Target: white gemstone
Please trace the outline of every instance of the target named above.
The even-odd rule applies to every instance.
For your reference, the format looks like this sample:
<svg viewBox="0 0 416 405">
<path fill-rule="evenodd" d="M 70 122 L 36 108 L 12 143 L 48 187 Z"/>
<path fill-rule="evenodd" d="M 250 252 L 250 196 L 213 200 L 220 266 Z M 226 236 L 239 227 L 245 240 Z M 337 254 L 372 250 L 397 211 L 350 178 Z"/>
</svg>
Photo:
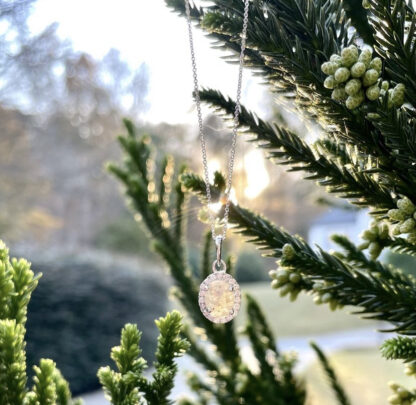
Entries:
<svg viewBox="0 0 416 405">
<path fill-rule="evenodd" d="M 218 323 L 224 323 L 229 321 L 237 315 L 240 307 L 241 296 L 239 287 L 235 280 L 229 275 L 216 272 L 212 274 L 205 279 L 200 288 L 199 299 L 199 303 L 203 315 L 213 322 Z"/>
</svg>

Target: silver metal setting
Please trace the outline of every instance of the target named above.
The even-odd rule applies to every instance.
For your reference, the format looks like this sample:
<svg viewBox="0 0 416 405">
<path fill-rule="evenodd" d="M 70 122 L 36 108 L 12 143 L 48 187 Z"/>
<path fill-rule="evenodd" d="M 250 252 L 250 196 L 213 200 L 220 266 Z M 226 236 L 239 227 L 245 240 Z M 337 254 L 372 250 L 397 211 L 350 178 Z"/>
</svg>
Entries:
<svg viewBox="0 0 416 405">
<path fill-rule="evenodd" d="M 241 295 L 240 288 L 236 280 L 230 275 L 224 272 L 217 271 L 210 275 L 201 283 L 200 287 L 198 300 L 201 311 L 205 317 L 214 323 L 226 323 L 232 320 L 238 314 L 241 304 Z M 215 316 L 215 307 L 210 307 L 206 299 L 210 287 L 214 281 L 224 281 L 228 285 L 228 289 L 233 295 L 233 304 L 226 315 L 222 316 Z"/>
<path fill-rule="evenodd" d="M 213 272 L 225 272 L 227 267 L 226 268 L 226 264 L 222 258 L 219 262 L 215 260 L 213 263 L 212 268 Z"/>
</svg>

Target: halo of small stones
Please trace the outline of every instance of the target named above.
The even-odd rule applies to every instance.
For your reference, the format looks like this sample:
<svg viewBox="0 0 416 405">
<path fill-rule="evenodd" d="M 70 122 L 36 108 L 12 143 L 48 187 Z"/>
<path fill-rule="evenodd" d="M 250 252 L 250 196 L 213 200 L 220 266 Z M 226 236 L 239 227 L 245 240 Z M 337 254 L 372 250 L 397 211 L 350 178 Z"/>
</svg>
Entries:
<svg viewBox="0 0 416 405">
<path fill-rule="evenodd" d="M 241 295 L 240 288 L 236 280 L 230 275 L 222 271 L 218 271 L 208 276 L 201 284 L 199 292 L 199 296 L 198 300 L 201 311 L 205 317 L 214 323 L 226 323 L 230 321 L 238 314 L 241 304 Z M 211 312 L 206 305 L 205 300 L 205 296 L 208 290 L 211 283 L 218 280 L 223 280 L 228 281 L 230 291 L 233 291 L 234 295 L 234 303 L 233 307 L 228 315 L 224 317 L 213 317 L 210 312 Z"/>
</svg>

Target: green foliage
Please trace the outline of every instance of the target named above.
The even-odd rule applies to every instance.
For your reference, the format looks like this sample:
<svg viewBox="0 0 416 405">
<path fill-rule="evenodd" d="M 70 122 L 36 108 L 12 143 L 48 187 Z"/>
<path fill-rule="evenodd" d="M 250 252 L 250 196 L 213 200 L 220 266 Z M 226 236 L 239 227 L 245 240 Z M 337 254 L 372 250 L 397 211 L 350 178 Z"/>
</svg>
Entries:
<svg viewBox="0 0 416 405">
<path fill-rule="evenodd" d="M 311 346 L 317 355 L 320 362 L 324 370 L 326 375 L 330 382 L 333 390 L 336 396 L 337 401 L 339 405 L 349 405 L 351 404 L 343 388 L 340 384 L 337 377 L 335 372 L 324 353 L 316 343 L 312 342 Z"/>
<path fill-rule="evenodd" d="M 187 311 L 190 320 L 196 328 L 185 327 L 183 333 L 190 343 L 189 354 L 204 367 L 210 377 L 209 383 L 194 374 L 189 375 L 189 384 L 198 396 L 198 403 L 204 404 L 213 399 L 220 405 L 232 405 L 243 402 L 251 405 L 268 403 L 285 404 L 303 404 L 305 400 L 305 391 L 302 383 L 293 373 L 294 359 L 287 355 L 279 352 L 275 346 L 275 341 L 259 308 L 252 298 L 248 298 L 248 322 L 243 333 L 247 335 L 260 366 L 260 374 L 254 373 L 242 359 L 237 341 L 238 337 L 232 322 L 222 325 L 217 325 L 210 322 L 202 315 L 198 305 L 197 286 L 210 271 L 211 264 L 210 251 L 212 244 L 207 234 L 204 238 L 200 269 L 192 273 L 185 252 L 184 214 L 187 202 L 182 181 L 172 179 L 172 184 L 162 188 L 148 187 L 149 184 L 157 184 L 157 180 L 146 168 L 154 164 L 151 160 L 152 154 L 147 137 L 139 137 L 131 123 L 126 122 L 127 135 L 120 138 L 120 142 L 125 152 L 125 157 L 121 165 L 110 164 L 109 169 L 125 186 L 130 203 L 141 217 L 152 236 L 154 249 L 163 257 L 169 268 L 172 277 L 176 285 L 173 290 L 173 294 Z M 165 380 L 164 351 L 158 349 L 154 380 L 167 389 L 170 389 L 169 382 Z M 224 180 L 218 173 L 215 178 L 214 197 L 224 186 Z M 166 343 L 175 344 L 175 340 L 161 335 L 159 346 Z M 185 169 L 181 168 L 177 173 L 178 179 L 186 179 Z M 214 349 L 212 353 L 205 344 L 201 345 L 200 340 L 207 340 Z M 139 165 L 135 163 L 139 156 L 144 156 L 147 160 Z M 233 273 L 232 261 L 227 259 L 227 268 Z M 153 392 L 143 387 L 143 392 L 148 396 Z M 111 387 L 112 378 L 107 384 Z M 177 333 L 173 328 L 171 334 Z"/>
<path fill-rule="evenodd" d="M 16 320 L 6 319 L 0 320 L 0 396 L 6 404 L 17 405 L 22 404 L 26 393 L 26 380 L 27 382 L 24 334 L 25 333 L 24 326 L 20 324 L 16 324 Z"/>
<path fill-rule="evenodd" d="M 140 322 L 144 332 L 141 343 L 145 357 L 152 358 L 158 330 L 154 327 L 154 319 L 166 312 L 167 302 L 167 287 L 163 279 L 152 272 L 157 267 L 143 261 L 139 262 L 112 258 L 103 254 L 90 254 L 89 257 L 60 257 L 48 261 L 35 259 L 33 265 L 34 269 L 43 273 L 42 281 L 34 292 L 29 307 L 29 317 L 27 325 L 27 358 L 29 366 L 36 364 L 43 356 L 54 359 L 69 382 L 73 393 L 78 394 L 98 389 L 100 385 L 95 372 L 107 359 L 110 348 L 118 343 L 121 328 L 128 322 Z"/>
<path fill-rule="evenodd" d="M 277 163 L 288 165 L 290 170 L 303 170 L 309 179 L 316 181 L 328 191 L 361 207 L 368 207 L 377 221 L 363 233 L 364 244 L 356 246 L 343 236 L 335 235 L 333 240 L 340 245 L 341 251 L 333 253 L 311 248 L 305 241 L 276 227 L 264 218 L 236 205 L 231 207 L 231 218 L 238 231 L 268 254 L 278 259 L 279 270 L 270 272 L 273 279 L 272 285 L 283 295 L 289 294 L 294 300 L 300 290 L 314 294 L 316 303 L 327 303 L 334 308 L 344 305 L 353 305 L 361 315 L 390 322 L 394 332 L 416 336 L 416 322 L 413 305 L 416 295 L 415 278 L 376 260 L 382 250 L 388 248 L 403 255 L 415 256 L 415 231 L 416 171 L 414 163 L 416 118 L 415 114 L 416 94 L 416 14 L 410 1 L 372 0 L 358 1 L 322 0 L 274 0 L 251 2 L 248 33 L 246 65 L 262 75 L 272 91 L 294 100 L 301 114 L 321 125 L 322 137 L 312 146 L 286 128 L 265 122 L 242 107 L 239 129 L 253 135 L 253 141 L 267 152 L 269 157 Z M 215 1 L 213 5 L 192 9 L 192 16 L 216 41 L 216 46 L 231 51 L 229 61 L 236 61 L 243 3 Z M 413 361 L 413 338 L 398 337 L 385 343 L 382 350 L 387 357 Z M 200 98 L 212 106 L 226 118 L 231 120 L 235 104 L 215 90 L 205 89 L 200 92 Z M 415 393 L 393 384 L 394 393 L 388 401 L 393 404 L 410 404 L 415 398 Z M 203 181 L 190 173 L 182 178 L 184 185 L 204 198 Z M 361 85 L 372 86 L 379 75 L 383 77 L 376 89 L 370 86 L 365 95 L 372 103 L 364 102 L 364 93 L 354 102 L 343 103 L 347 95 L 355 97 Z M 371 61 L 372 51 L 359 55 L 353 45 L 359 45 L 362 39 L 373 46 L 377 57 Z M 333 88 L 348 79 L 350 74 L 355 78 L 344 88 L 345 94 L 336 88 L 332 100 L 326 88 Z M 168 4 L 183 15 L 183 5 L 176 0 L 167 0 Z M 347 34 L 351 23 L 356 30 L 355 36 Z M 288 256 L 283 250 L 288 245 L 292 250 Z"/>
<path fill-rule="evenodd" d="M 408 361 L 416 361 L 416 341 L 414 338 L 399 336 L 395 338 L 388 339 L 382 344 L 381 348 L 381 352 L 384 357 L 388 359 L 402 359 Z"/>
<path fill-rule="evenodd" d="M 302 290 L 314 293 L 316 283 L 322 283 L 323 291 L 331 294 L 330 300 L 338 305 L 349 305 L 356 306 L 359 314 L 366 314 L 367 318 L 384 320 L 392 323 L 392 330 L 411 335 L 416 334 L 416 316 L 412 308 L 416 293 L 415 282 L 413 278 L 397 272 L 379 263 L 366 259 L 363 254 L 359 268 L 341 252 L 332 254 L 319 249 L 314 251 L 301 237 L 292 236 L 282 229 L 276 227 L 264 218 L 249 211 L 239 206 L 233 205 L 230 210 L 230 219 L 236 226 L 237 231 L 274 257 L 281 259 L 283 246 L 287 244 L 292 245 L 296 253 L 292 258 L 283 262 L 284 266 L 293 268 L 301 273 L 303 281 Z M 200 195 L 204 194 L 204 184 L 202 179 L 194 175 L 183 176 L 184 185 Z M 382 272 L 383 278 L 377 275 Z M 394 289 L 390 286 L 394 281 Z M 349 242 L 350 247 L 354 245 Z"/>
<path fill-rule="evenodd" d="M 8 250 L 2 241 L 0 241 L 0 288 L 2 293 L 0 297 L 0 399 L 1 405 L 74 405 L 78 401 L 73 401 L 71 395 L 68 384 L 57 369 L 53 361 L 45 359 L 40 360 L 39 366 L 34 366 L 33 389 L 29 390 L 27 385 L 25 327 L 27 308 L 31 295 L 37 285 L 40 275 L 35 276 L 30 267 L 30 263 L 23 259 L 18 260 L 14 258 L 10 260 Z"/>
<path fill-rule="evenodd" d="M 174 359 L 184 354 L 188 347 L 188 341 L 179 337 L 181 326 L 182 316 L 176 311 L 167 314 L 165 318 L 159 318 L 156 324 L 160 332 L 156 354 L 155 371 L 152 376 L 152 381 L 148 381 L 142 374 L 147 366 L 146 360 L 140 356 L 141 350 L 139 346 L 141 335 L 136 325 L 128 324 L 122 330 L 120 346 L 114 347 L 111 352 L 111 356 L 117 367 L 118 371 L 114 371 L 109 367 L 102 367 L 98 372 L 99 379 L 104 388 L 107 397 L 113 405 L 135 405 L 145 403 L 149 405 L 167 405 L 173 403 L 168 399 L 177 370 Z"/>
</svg>

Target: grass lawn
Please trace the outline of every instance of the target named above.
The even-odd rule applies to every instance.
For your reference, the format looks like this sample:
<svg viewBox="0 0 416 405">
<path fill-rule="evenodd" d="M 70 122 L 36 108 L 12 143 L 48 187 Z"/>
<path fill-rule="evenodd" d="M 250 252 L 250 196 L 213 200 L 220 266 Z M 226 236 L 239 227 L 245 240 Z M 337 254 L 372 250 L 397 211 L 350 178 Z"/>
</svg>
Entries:
<svg viewBox="0 0 416 405">
<path fill-rule="evenodd" d="M 343 386 L 353 405 L 378 405 L 387 404 L 387 399 L 392 393 L 387 384 L 390 379 L 411 388 L 414 384 L 414 378 L 408 377 L 403 373 L 403 364 L 399 361 L 389 361 L 382 359 L 377 349 L 364 349 L 362 350 L 348 350 L 339 352 L 330 356 L 330 361 L 334 368 Z M 320 365 L 314 362 L 305 372 L 305 376 L 309 398 L 308 404 L 313 405 L 333 405 L 337 403 Z"/>
<path fill-rule="evenodd" d="M 304 294 L 299 295 L 295 302 L 290 302 L 287 297 L 280 297 L 278 291 L 272 289 L 267 281 L 266 283 L 251 283 L 242 285 L 242 291 L 250 294 L 257 299 L 265 315 L 277 337 L 282 336 L 313 335 L 341 330 L 364 328 L 372 328 L 376 329 L 379 325 L 373 321 L 360 319 L 359 316 L 348 314 L 349 310 L 345 309 L 340 311 L 331 312 L 327 305 L 317 305 L 313 303 L 312 297 Z M 243 298 L 243 306 L 236 320 L 238 326 L 243 325 L 246 318 Z"/>
</svg>

